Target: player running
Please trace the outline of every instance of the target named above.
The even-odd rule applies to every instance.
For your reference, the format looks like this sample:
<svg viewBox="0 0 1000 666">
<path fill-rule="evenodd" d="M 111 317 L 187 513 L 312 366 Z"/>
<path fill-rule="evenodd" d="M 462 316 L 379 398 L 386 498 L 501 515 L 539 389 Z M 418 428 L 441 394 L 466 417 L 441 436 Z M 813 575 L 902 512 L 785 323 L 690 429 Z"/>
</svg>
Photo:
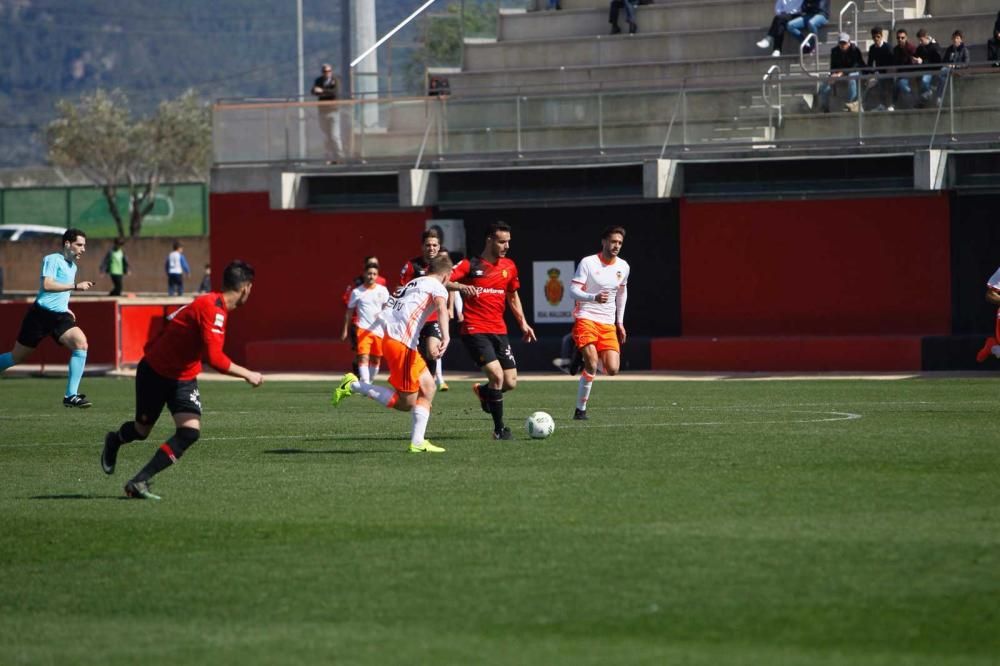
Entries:
<svg viewBox="0 0 1000 666">
<path fill-rule="evenodd" d="M 126 496 L 139 499 L 162 499 L 149 490 L 152 477 L 176 462 L 200 437 L 202 408 L 197 378 L 202 368 L 202 356 L 206 357 L 209 365 L 221 373 L 241 378 L 254 387 L 261 385 L 263 379 L 261 374 L 238 365 L 230 360 L 223 351 L 228 313 L 247 303 L 254 281 L 254 268 L 238 259 L 228 265 L 223 274 L 223 291 L 205 294 L 169 315 L 167 324 L 159 337 L 147 344 L 144 357 L 138 365 L 135 384 L 136 402 L 135 419 L 122 424 L 117 432 L 107 432 L 101 456 L 102 470 L 109 475 L 114 472 L 120 446 L 129 442 L 147 439 L 165 404 L 171 412 L 176 428 L 174 435 L 161 444 L 149 462 L 124 487 Z"/>
<path fill-rule="evenodd" d="M 429 368 L 433 367 L 436 386 L 440 391 L 448 391 L 449 387 L 444 379 L 442 355 L 439 353 L 442 336 L 442 327 L 448 327 L 448 320 L 440 321 L 437 312 L 433 310 L 420 333 L 420 352 Z M 440 233 L 437 229 L 428 229 L 421 235 L 422 247 L 422 254 L 406 262 L 401 270 L 399 286 L 403 286 L 416 277 L 427 275 L 429 262 L 443 250 L 441 246 Z M 451 293 L 447 309 L 451 310 Z"/>
<path fill-rule="evenodd" d="M 70 291 L 87 291 L 95 284 L 91 281 L 76 282 L 77 263 L 86 252 L 86 234 L 78 229 L 70 228 L 62 235 L 62 251 L 45 256 L 42 263 L 39 290 L 35 301 L 24 317 L 15 345 L 11 351 L 0 355 L 0 372 L 27 359 L 45 337 L 50 336 L 59 344 L 71 350 L 66 389 L 63 401 L 64 407 L 89 408 L 92 404 L 83 394 L 79 394 L 79 387 L 86 363 L 88 344 L 86 336 L 76 322 L 76 317 L 69 308 Z"/>
<path fill-rule="evenodd" d="M 418 351 L 421 331 L 432 311 L 446 320 L 447 292 L 444 286 L 452 269 L 452 263 L 448 255 L 442 253 L 430 260 L 427 276 L 417 277 L 395 291 L 378 317 L 385 329 L 383 354 L 390 373 L 389 382 L 391 387 L 377 386 L 359 379 L 352 373 L 347 373 L 331 398 L 334 407 L 338 407 L 342 400 L 356 392 L 361 393 L 387 407 L 402 411 L 412 411 L 412 425 L 409 453 L 440 453 L 446 450 L 433 444 L 425 437 L 436 386 L 424 360 Z M 436 355 L 444 354 L 450 341 L 448 329 L 443 329 Z"/>
<path fill-rule="evenodd" d="M 983 346 L 977 354 L 976 358 L 977 362 L 982 363 L 991 357 L 1000 358 L 1000 307 L 998 307 L 997 311 L 994 335 L 987 338 Z M 989 304 L 996 306 L 1000 306 L 1000 267 L 998 268 L 989 279 L 987 283 L 986 299 Z"/>
<path fill-rule="evenodd" d="M 504 315 L 505 306 L 509 304 L 526 342 L 536 341 L 535 332 L 527 322 L 517 290 L 520 285 L 516 266 L 506 255 L 510 247 L 511 227 L 502 221 L 490 225 L 487 230 L 484 249 L 481 256 L 460 261 L 452 272 L 448 289 L 461 291 L 464 301 L 464 320 L 461 327 L 462 340 L 474 361 L 483 371 L 487 380 L 486 385 L 474 384 L 473 389 L 484 411 L 491 414 L 494 424 L 493 438 L 497 440 L 512 440 L 513 436 L 509 427 L 505 426 L 503 416 L 503 392 L 515 389 L 517 382 L 516 362 L 509 343 Z"/>
<path fill-rule="evenodd" d="M 372 382 L 378 372 L 383 351 L 383 335 L 382 326 L 375 321 L 390 296 L 386 287 L 378 283 L 379 271 L 377 266 L 369 265 L 364 272 L 364 284 L 353 289 L 349 298 L 341 338 L 342 342 L 348 340 L 350 327 L 353 321 L 356 326 L 356 362 L 361 379 L 366 382 Z"/>
<path fill-rule="evenodd" d="M 587 420 L 587 407 L 599 359 L 609 376 L 617 375 L 620 365 L 620 345 L 625 343 L 627 336 L 623 321 L 626 302 L 629 266 L 619 255 L 625 236 L 625 228 L 614 226 L 604 230 L 601 237 L 601 253 L 585 257 L 580 261 L 570 286 L 570 291 L 575 300 L 573 339 L 582 356 L 583 366 L 579 381 L 577 402 L 573 418 L 577 420 Z"/>
</svg>

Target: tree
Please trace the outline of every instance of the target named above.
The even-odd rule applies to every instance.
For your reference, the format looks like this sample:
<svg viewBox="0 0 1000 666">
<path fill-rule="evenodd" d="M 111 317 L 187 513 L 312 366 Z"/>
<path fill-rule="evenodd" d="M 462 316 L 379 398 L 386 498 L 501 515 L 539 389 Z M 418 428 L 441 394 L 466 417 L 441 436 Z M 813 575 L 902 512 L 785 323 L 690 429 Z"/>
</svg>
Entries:
<svg viewBox="0 0 1000 666">
<path fill-rule="evenodd" d="M 211 119 L 209 109 L 190 90 L 175 100 L 161 102 L 155 113 L 148 117 L 133 120 L 127 97 L 118 89 L 108 93 L 100 89 L 91 95 L 83 95 L 77 104 L 62 99 L 56 106 L 58 117 L 47 126 L 46 135 L 50 161 L 55 165 L 78 169 L 102 191 L 121 236 L 139 236 L 144 217 L 153 210 L 157 191 L 161 184 L 189 180 L 206 181 L 211 163 Z M 117 199 L 119 188 L 127 189 L 129 207 L 127 211 L 120 210 Z M 127 214 L 128 234 L 124 225 Z"/>
<path fill-rule="evenodd" d="M 462 59 L 463 37 L 496 36 L 497 26 L 497 4 L 495 0 L 467 0 L 463 9 L 460 3 L 452 2 L 446 8 L 444 13 L 434 14 L 425 14 L 422 19 L 423 42 L 413 54 L 406 72 L 408 85 L 411 90 L 424 92 L 427 67 L 456 67 L 461 65 Z"/>
</svg>

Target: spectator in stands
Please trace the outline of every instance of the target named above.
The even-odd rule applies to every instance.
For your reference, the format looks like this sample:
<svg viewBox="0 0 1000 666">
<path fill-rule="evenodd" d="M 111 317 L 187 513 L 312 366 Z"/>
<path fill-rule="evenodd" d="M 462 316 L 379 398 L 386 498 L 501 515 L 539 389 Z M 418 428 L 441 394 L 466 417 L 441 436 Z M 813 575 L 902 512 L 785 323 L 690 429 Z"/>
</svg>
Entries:
<svg viewBox="0 0 1000 666">
<path fill-rule="evenodd" d="M 999 11 L 993 30 L 993 38 L 987 41 L 987 54 L 988 60 L 992 63 L 994 67 L 1000 67 L 1000 13 Z"/>
<path fill-rule="evenodd" d="M 933 65 L 919 70 L 923 72 L 937 72 L 942 59 L 940 49 L 936 41 L 925 28 L 921 28 L 917 33 L 918 44 L 915 51 L 914 61 L 918 64 Z M 926 104 L 932 97 L 932 84 L 936 75 L 932 73 L 922 73 L 920 77 L 920 96 L 921 104 Z"/>
<path fill-rule="evenodd" d="M 892 103 L 892 93 L 893 83 L 891 78 L 886 76 L 892 64 L 892 50 L 885 40 L 885 32 L 881 26 L 876 26 L 871 30 L 872 42 L 868 51 L 868 62 L 869 72 L 876 75 L 868 81 L 868 88 L 877 87 L 879 103 L 875 111 L 885 111 Z"/>
<path fill-rule="evenodd" d="M 334 164 L 343 158 L 343 151 L 340 116 L 340 110 L 336 104 L 319 104 L 318 115 L 319 124 L 325 140 L 324 144 L 325 156 L 328 164 Z M 337 78 L 334 74 L 330 64 L 324 63 L 321 69 L 321 75 L 315 79 L 311 92 L 321 102 L 333 102 L 337 100 L 340 87 Z"/>
<path fill-rule="evenodd" d="M 550 10 L 561 10 L 561 3 L 557 0 L 548 0 L 547 8 Z"/>
<path fill-rule="evenodd" d="M 908 67 L 915 64 L 915 57 L 916 47 L 908 41 L 908 32 L 904 29 L 897 29 L 896 34 L 896 44 L 893 50 L 893 64 L 897 67 Z M 888 107 L 888 111 L 894 111 L 902 95 L 910 95 L 912 91 L 908 71 L 902 69 L 902 75 L 897 76 L 895 83 L 893 95 L 893 104 Z"/>
<path fill-rule="evenodd" d="M 629 34 L 635 34 L 637 31 L 636 16 L 635 17 L 638 0 L 611 0 L 609 16 L 609 21 L 611 24 L 611 35 L 622 33 L 618 23 L 618 18 L 620 10 L 624 7 L 629 29 Z"/>
<path fill-rule="evenodd" d="M 941 71 L 941 75 L 939 79 L 937 94 L 938 98 L 938 104 L 940 105 L 942 101 L 944 93 L 949 77 L 954 75 L 953 70 L 960 67 L 967 66 L 971 60 L 969 50 L 964 43 L 964 37 L 961 30 L 955 30 L 952 35 L 952 43 L 945 52 L 943 56 L 942 61 L 945 66 Z"/>
<path fill-rule="evenodd" d="M 816 43 L 805 44 L 804 53 L 811 53 L 814 47 L 818 44 L 820 39 L 819 30 L 828 23 L 830 12 L 830 0 L 803 0 L 800 15 L 787 23 L 787 31 L 804 43 L 810 34 L 816 34 Z"/>
<path fill-rule="evenodd" d="M 780 56 L 784 37 L 787 27 L 787 23 L 791 20 L 799 17 L 802 4 L 802 0 L 776 0 L 773 20 L 766 36 L 756 43 L 760 49 L 773 49 L 771 55 L 775 57 Z"/>
<path fill-rule="evenodd" d="M 852 43 L 848 33 L 842 31 L 838 38 L 838 44 L 831 51 L 829 77 L 820 90 L 820 107 L 823 113 L 829 113 L 829 97 L 834 86 L 846 80 L 850 96 L 845 104 L 845 109 L 852 112 L 858 112 L 860 104 L 858 100 L 858 78 L 865 63 L 862 53 L 858 46 Z"/>
</svg>

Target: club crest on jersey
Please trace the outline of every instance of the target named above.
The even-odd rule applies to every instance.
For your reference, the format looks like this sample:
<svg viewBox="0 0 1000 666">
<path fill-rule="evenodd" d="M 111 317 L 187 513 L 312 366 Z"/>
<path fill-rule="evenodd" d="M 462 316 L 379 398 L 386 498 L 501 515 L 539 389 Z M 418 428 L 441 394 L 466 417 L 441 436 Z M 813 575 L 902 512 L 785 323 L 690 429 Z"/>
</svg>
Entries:
<svg viewBox="0 0 1000 666">
<path fill-rule="evenodd" d="M 482 277 L 484 273 L 484 271 L 480 269 L 481 270 L 475 270 L 474 272 L 474 276 L 477 277 Z"/>
<path fill-rule="evenodd" d="M 504 268 L 501 272 L 503 278 L 506 279 L 508 278 L 508 271 L 505 269 Z"/>
</svg>

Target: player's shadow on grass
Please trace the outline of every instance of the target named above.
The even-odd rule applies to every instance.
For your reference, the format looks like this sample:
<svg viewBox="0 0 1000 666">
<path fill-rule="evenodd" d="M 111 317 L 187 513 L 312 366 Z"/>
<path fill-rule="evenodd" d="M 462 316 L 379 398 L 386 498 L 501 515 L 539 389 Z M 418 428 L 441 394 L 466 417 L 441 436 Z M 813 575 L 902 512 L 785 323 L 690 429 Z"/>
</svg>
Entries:
<svg viewBox="0 0 1000 666">
<path fill-rule="evenodd" d="M 378 449 L 311 449 L 289 448 L 264 450 L 263 453 L 273 455 L 350 455 L 383 454 L 398 453 L 400 450 Z"/>
<path fill-rule="evenodd" d="M 66 494 L 60 494 L 38 495 L 28 497 L 28 499 L 35 500 L 110 500 L 123 499 L 118 495 L 100 495 L 90 494 L 68 493 Z"/>
</svg>

